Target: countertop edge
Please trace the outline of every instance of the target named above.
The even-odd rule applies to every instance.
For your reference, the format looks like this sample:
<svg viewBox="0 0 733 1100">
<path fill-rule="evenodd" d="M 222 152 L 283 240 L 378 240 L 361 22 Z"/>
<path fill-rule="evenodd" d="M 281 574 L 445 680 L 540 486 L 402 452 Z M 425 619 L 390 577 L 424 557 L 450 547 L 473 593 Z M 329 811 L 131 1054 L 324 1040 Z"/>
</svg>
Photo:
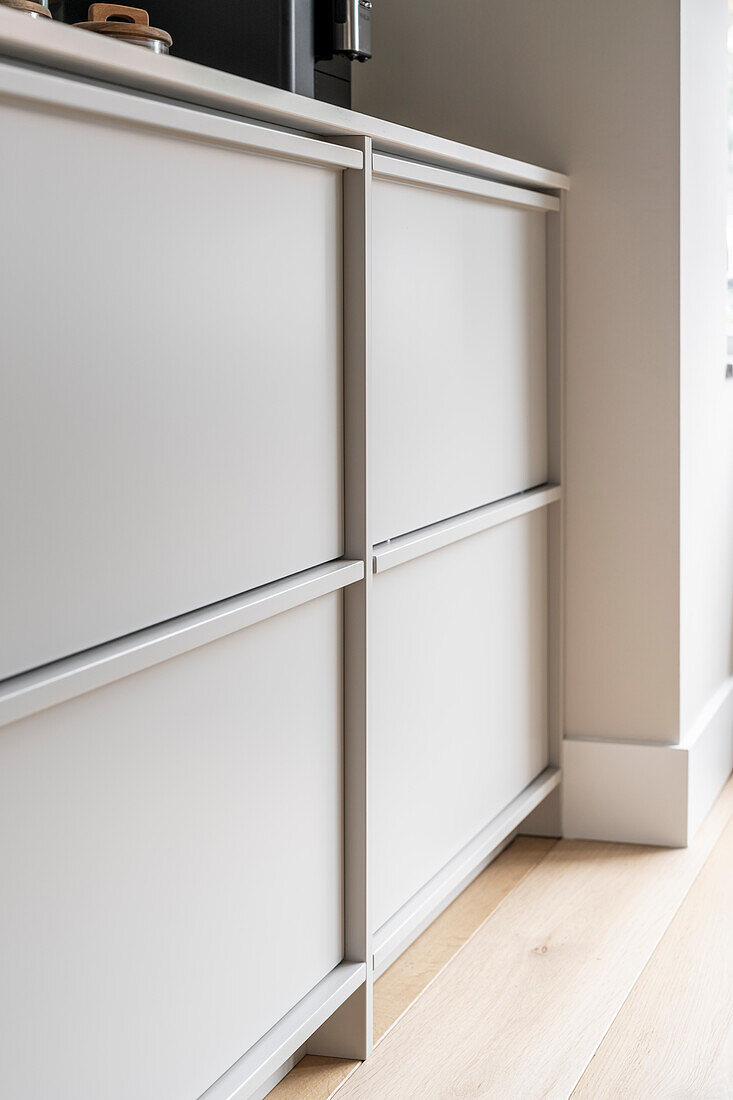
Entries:
<svg viewBox="0 0 733 1100">
<path fill-rule="evenodd" d="M 568 176 L 553 171 L 296 94 L 171 56 L 164 56 L 103 38 L 58 22 L 28 19 L 24 14 L 10 9 L 0 9 L 0 59 L 20 61 L 72 76 L 90 78 L 135 91 L 158 95 L 192 106 L 212 109 L 321 136 L 370 136 L 378 150 L 408 157 L 490 178 L 558 192 L 569 188 Z"/>
</svg>

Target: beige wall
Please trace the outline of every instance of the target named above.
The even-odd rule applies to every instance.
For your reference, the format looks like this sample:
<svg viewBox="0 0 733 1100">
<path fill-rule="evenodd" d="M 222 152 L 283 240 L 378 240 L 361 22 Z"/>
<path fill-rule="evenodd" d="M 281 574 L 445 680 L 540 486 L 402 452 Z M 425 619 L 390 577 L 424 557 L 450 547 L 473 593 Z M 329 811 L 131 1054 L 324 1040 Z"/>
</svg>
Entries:
<svg viewBox="0 0 733 1100">
<path fill-rule="evenodd" d="M 375 14 L 375 59 L 355 72 L 354 107 L 570 173 L 572 186 L 567 205 L 567 630 L 566 732 L 572 735 L 674 743 L 680 736 L 680 600 L 687 638 L 683 644 L 685 721 L 719 679 L 730 656 L 732 558 L 721 530 L 730 531 L 730 482 L 716 472 L 717 520 L 706 504 L 705 527 L 721 544 L 711 551 L 693 531 L 700 525 L 698 487 L 717 463 L 730 464 L 730 423 L 718 412 L 715 431 L 708 439 L 701 427 L 712 401 L 722 399 L 722 300 L 720 182 L 716 180 L 713 204 L 699 197 L 708 169 L 704 161 L 684 179 L 699 222 L 682 240 L 697 240 L 697 266 L 705 268 L 705 312 L 697 311 L 700 283 L 684 281 L 682 291 L 688 319 L 683 376 L 685 387 L 704 360 L 706 382 L 680 421 L 680 0 L 384 0 Z M 688 0 L 682 15 L 695 26 L 695 46 L 683 52 L 688 92 L 706 77 L 711 35 L 717 35 L 725 0 Z M 701 95 L 683 101 L 686 125 L 695 129 L 699 111 L 707 109 L 721 80 L 715 78 Z M 684 475 L 685 530 L 680 531 L 680 430 L 688 473 Z M 714 604 L 714 633 L 704 654 L 696 646 Z M 709 124 L 703 156 L 716 158 L 715 125 Z M 686 557 L 685 586 L 680 592 L 680 545 Z"/>
</svg>

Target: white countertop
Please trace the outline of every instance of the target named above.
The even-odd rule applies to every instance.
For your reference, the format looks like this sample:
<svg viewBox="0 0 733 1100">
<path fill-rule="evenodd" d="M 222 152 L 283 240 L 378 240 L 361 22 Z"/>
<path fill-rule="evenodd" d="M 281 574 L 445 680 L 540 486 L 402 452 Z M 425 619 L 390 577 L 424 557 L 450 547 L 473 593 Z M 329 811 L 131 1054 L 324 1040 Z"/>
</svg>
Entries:
<svg viewBox="0 0 733 1100">
<path fill-rule="evenodd" d="M 566 175 L 435 136 L 200 65 L 114 41 L 51 20 L 33 20 L 15 10 L 0 8 L 0 60 L 20 61 L 173 100 L 286 127 L 311 134 L 329 136 L 370 136 L 376 149 L 494 179 L 508 181 L 547 190 L 566 190 L 570 184 Z M 0 97 L 4 88 L 0 71 Z"/>
</svg>

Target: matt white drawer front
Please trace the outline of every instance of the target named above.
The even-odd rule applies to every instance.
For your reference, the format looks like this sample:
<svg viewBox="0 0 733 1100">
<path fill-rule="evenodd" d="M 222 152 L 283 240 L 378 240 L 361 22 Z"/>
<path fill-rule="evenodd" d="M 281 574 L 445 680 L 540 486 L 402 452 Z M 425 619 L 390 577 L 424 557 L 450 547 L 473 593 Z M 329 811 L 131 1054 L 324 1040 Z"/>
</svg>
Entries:
<svg viewBox="0 0 733 1100">
<path fill-rule="evenodd" d="M 0 100 L 0 133 L 3 147 L 14 150 L 0 207 L 3 393 L 0 409 L 0 498 L 3 520 L 0 538 L 0 679 L 337 557 L 342 553 L 341 313 L 342 184 L 341 169 L 215 145 L 211 136 L 184 132 L 238 124 L 142 100 L 138 112 L 153 112 L 150 126 Z M 171 112 L 181 132 L 158 133 L 156 111 Z M 84 94 L 92 106 L 99 95 L 135 102 L 132 97 L 90 88 Z M 20 73 L 28 81 L 52 79 Z"/>
<path fill-rule="evenodd" d="M 370 867 L 374 931 L 379 928 L 543 770 L 548 760 L 547 711 L 547 518 L 540 510 L 375 576 L 373 590 L 370 786 Z"/>
<path fill-rule="evenodd" d="M 544 482 L 547 474 L 545 210 L 516 208 L 490 199 L 377 177 L 373 197 L 373 380 L 371 414 L 371 503 L 375 542 L 383 541 Z"/>
<path fill-rule="evenodd" d="M 3 728 L 0 734 L 0 1095 L 17 1100 L 194 1100 L 343 959 L 341 593 L 333 593 Z"/>
</svg>

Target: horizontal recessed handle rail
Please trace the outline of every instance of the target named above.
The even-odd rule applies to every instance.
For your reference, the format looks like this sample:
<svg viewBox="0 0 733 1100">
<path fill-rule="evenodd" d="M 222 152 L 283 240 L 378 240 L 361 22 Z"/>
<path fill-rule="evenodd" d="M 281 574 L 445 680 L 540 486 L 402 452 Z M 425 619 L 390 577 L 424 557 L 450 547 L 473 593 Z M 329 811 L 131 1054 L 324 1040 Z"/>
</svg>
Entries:
<svg viewBox="0 0 733 1100">
<path fill-rule="evenodd" d="M 373 573 L 381 573 L 411 560 L 528 513 L 548 506 L 561 498 L 562 490 L 559 485 L 547 484 L 461 514 L 377 545 L 373 549 Z"/>
<path fill-rule="evenodd" d="M 450 170 L 436 167 L 375 152 L 373 156 L 373 174 L 375 179 L 385 179 L 432 189 L 478 197 L 501 204 L 547 212 L 557 212 L 560 208 L 560 200 L 554 196 L 524 188 L 496 182 Z"/>
<path fill-rule="evenodd" d="M 127 676 L 352 584 L 363 578 L 364 562 L 339 559 L 191 612 L 14 677 L 0 684 L 0 726 L 7 724 Z"/>
<path fill-rule="evenodd" d="M 118 124 L 175 135 L 182 139 L 293 161 L 337 169 L 362 169 L 364 156 L 359 150 L 254 123 L 132 95 L 123 92 L 0 63 L 0 99 L 46 105 L 53 110 L 111 120 Z"/>
</svg>

